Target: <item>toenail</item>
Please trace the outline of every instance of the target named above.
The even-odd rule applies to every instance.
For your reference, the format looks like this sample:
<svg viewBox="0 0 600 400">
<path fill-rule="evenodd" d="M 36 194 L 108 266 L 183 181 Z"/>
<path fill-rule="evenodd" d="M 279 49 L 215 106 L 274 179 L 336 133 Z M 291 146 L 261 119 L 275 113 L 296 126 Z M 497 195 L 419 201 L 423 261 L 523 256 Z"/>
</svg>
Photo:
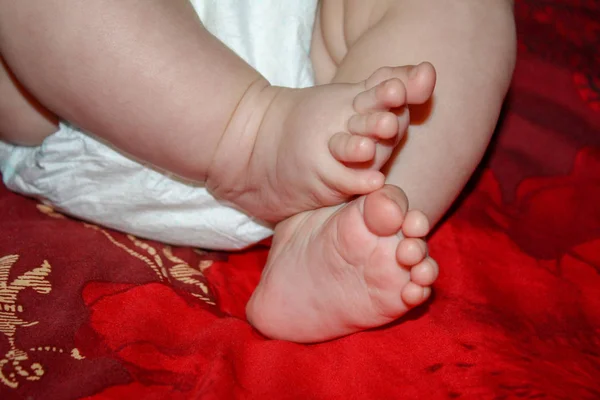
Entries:
<svg viewBox="0 0 600 400">
<path fill-rule="evenodd" d="M 419 66 L 424 63 L 421 63 L 415 66 L 410 67 L 409 73 L 408 74 L 409 78 L 415 78 L 418 74 L 419 70 Z"/>
</svg>

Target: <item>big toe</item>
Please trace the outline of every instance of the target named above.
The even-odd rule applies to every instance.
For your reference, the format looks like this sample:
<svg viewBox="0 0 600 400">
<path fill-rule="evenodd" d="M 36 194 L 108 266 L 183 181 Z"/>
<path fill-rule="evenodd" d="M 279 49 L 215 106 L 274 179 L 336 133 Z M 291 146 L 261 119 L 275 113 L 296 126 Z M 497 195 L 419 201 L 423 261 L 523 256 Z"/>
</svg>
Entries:
<svg viewBox="0 0 600 400">
<path fill-rule="evenodd" d="M 389 236 L 397 234 L 401 229 L 408 207 L 408 201 L 404 192 L 398 187 L 391 185 L 385 185 L 384 187 L 365 196 L 363 208 L 365 224 L 372 233 L 378 236 Z"/>
<path fill-rule="evenodd" d="M 395 67 L 382 67 L 375 71 L 366 81 L 366 87 L 370 89 L 385 81 L 396 78 L 401 80 L 406 88 L 407 96 L 407 102 L 410 104 L 422 104 L 429 100 L 433 92 L 436 81 L 436 71 L 432 64 L 427 61 L 417 65 L 411 65 Z"/>
</svg>

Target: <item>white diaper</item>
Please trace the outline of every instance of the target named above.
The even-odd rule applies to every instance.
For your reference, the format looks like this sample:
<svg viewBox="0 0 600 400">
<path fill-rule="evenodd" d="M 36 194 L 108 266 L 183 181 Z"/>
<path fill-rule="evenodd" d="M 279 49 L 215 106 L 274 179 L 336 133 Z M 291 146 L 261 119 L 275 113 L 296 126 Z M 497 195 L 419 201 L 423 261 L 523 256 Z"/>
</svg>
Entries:
<svg viewBox="0 0 600 400">
<path fill-rule="evenodd" d="M 246 247 L 271 235 L 271 231 L 245 214 L 219 203 L 202 186 L 186 183 L 137 163 L 63 122 L 58 132 L 47 138 L 39 148 L 13 146 L 0 142 L 0 170 L 7 187 L 17 192 L 41 198 L 66 213 L 96 223 L 136 235 L 177 245 L 195 246 L 212 249 L 238 249 Z M 274 0 L 193 0 L 192 4 L 207 29 L 267 78 L 272 84 L 291 87 L 310 87 L 314 82 L 309 53 L 317 0 L 288 1 Z"/>
</svg>

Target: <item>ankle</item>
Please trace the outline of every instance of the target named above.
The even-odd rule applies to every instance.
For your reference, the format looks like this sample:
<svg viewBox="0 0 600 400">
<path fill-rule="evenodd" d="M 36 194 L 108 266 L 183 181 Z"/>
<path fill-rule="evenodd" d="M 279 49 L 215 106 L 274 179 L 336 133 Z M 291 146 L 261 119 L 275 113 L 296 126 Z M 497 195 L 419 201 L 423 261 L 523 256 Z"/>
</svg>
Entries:
<svg viewBox="0 0 600 400">
<path fill-rule="evenodd" d="M 252 83 L 245 92 L 231 116 L 218 144 L 206 174 L 205 187 L 218 199 L 227 201 L 239 206 L 237 199 L 249 190 L 247 176 L 256 156 L 255 151 L 263 120 L 280 88 L 271 86 L 264 78 L 260 77 Z M 247 212 L 252 212 L 242 207 Z"/>
</svg>

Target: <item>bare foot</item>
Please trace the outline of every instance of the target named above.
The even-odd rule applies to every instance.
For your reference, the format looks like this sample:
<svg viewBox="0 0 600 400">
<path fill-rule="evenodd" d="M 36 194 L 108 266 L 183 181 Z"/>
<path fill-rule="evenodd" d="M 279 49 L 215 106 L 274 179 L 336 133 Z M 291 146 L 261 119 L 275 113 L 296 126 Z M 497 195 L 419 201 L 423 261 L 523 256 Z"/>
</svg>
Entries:
<svg viewBox="0 0 600 400">
<path fill-rule="evenodd" d="M 355 195 L 366 194 L 383 187 L 385 178 L 380 171 L 391 155 L 393 149 L 404 134 L 409 123 L 407 104 L 418 104 L 427 101 L 432 94 L 435 83 L 435 71 L 430 64 L 424 63 L 417 66 L 392 67 L 380 68 L 366 81 L 354 84 L 331 84 L 302 89 L 292 89 L 269 87 L 262 89 L 255 100 L 241 105 L 240 109 L 260 108 L 256 104 L 266 104 L 257 116 L 241 112 L 232 119 L 231 130 L 238 132 L 251 125 L 256 126 L 256 134 L 249 133 L 251 140 L 239 136 L 225 137 L 214 161 L 206 185 L 216 197 L 231 202 L 254 217 L 271 222 L 278 222 L 299 212 L 342 203 Z M 250 154 L 246 160 L 240 160 L 246 152 Z"/>
<path fill-rule="evenodd" d="M 257 329 L 270 338 L 302 342 L 320 342 L 386 324 L 398 318 L 427 299 L 431 292 L 430 286 L 438 276 L 438 265 L 428 255 L 426 243 L 420 238 L 428 233 L 429 227 L 426 217 L 418 211 L 406 211 L 408 203 L 405 194 L 397 187 L 387 185 L 380 189 L 340 207 L 330 207 L 302 213 L 288 219 L 277 226 L 270 255 L 261 279 L 247 306 L 247 318 Z"/>
</svg>

